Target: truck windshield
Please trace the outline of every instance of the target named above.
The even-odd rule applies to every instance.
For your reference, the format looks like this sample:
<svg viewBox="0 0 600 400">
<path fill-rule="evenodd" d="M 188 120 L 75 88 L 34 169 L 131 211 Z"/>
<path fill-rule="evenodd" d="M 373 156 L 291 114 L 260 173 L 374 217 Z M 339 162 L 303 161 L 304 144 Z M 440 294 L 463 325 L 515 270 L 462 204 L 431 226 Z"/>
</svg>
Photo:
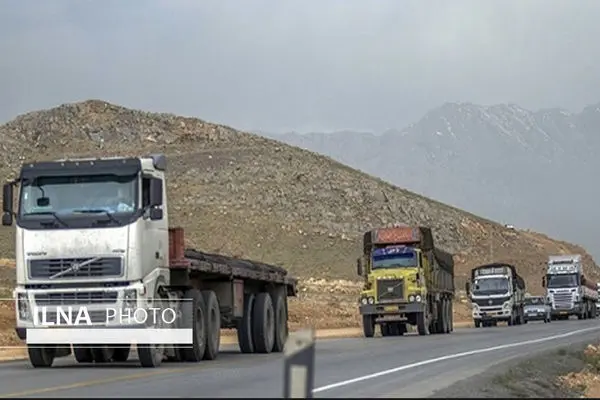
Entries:
<svg viewBox="0 0 600 400">
<path fill-rule="evenodd" d="M 574 287 L 578 286 L 579 282 L 577 274 L 559 274 L 555 275 L 547 275 L 547 288 Z"/>
<path fill-rule="evenodd" d="M 509 283 L 507 278 L 501 277 L 497 277 L 495 278 L 487 278 L 479 279 L 475 280 L 473 288 L 473 295 L 485 295 L 504 294 L 509 291 Z"/>
<path fill-rule="evenodd" d="M 137 175 L 127 176 L 103 175 L 94 175 L 90 176 L 40 177 L 34 179 L 23 181 L 21 189 L 19 212 L 21 216 L 52 213 L 59 214 L 94 213 L 92 212 L 120 213 L 133 212 L 136 208 L 136 192 Z"/>
<path fill-rule="evenodd" d="M 392 268 L 413 267 L 417 267 L 418 263 L 416 255 L 413 251 L 408 253 L 392 254 L 373 254 L 373 269 L 384 268 Z"/>
</svg>

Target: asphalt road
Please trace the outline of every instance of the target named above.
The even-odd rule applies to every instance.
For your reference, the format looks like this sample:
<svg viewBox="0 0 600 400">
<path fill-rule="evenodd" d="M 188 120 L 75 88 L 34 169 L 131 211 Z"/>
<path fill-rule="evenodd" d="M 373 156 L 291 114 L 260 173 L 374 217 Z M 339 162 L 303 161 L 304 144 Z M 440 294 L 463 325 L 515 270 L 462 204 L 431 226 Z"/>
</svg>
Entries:
<svg viewBox="0 0 600 400">
<path fill-rule="evenodd" d="M 547 324 L 532 322 L 526 325 L 511 327 L 503 326 L 475 329 L 458 329 L 448 335 L 390 337 L 366 339 L 331 339 L 318 341 L 315 378 L 315 397 L 425 397 L 460 380 L 473 376 L 509 359 L 529 355 L 573 342 L 594 341 L 600 336 L 600 319 L 581 321 L 557 321 Z M 26 361 L 0 363 L 0 397 L 281 397 L 283 388 L 283 362 L 281 354 L 259 355 L 242 355 L 232 346 L 226 346 L 218 360 L 191 365 L 168 363 L 157 369 L 147 370 L 137 366 L 136 359 L 124 364 L 111 364 L 104 366 L 78 365 L 70 358 L 59 359 L 51 370 L 32 369 Z"/>
</svg>

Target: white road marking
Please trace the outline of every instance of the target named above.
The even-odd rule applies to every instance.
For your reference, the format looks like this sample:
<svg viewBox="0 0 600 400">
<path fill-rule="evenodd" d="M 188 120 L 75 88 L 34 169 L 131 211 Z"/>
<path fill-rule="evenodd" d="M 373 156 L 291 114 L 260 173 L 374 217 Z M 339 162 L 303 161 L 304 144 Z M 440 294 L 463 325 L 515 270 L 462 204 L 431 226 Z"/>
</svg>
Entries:
<svg viewBox="0 0 600 400">
<path fill-rule="evenodd" d="M 562 334 L 555 335 L 546 337 L 519 342 L 506 344 L 463 352 L 439 357 L 397 367 L 366 375 L 342 381 L 319 387 L 314 389 L 312 393 L 317 393 L 341 387 L 395 373 L 405 370 L 439 362 L 493 351 L 526 345 L 544 342 L 567 337 L 586 332 L 600 329 L 600 326 L 581 329 Z"/>
</svg>

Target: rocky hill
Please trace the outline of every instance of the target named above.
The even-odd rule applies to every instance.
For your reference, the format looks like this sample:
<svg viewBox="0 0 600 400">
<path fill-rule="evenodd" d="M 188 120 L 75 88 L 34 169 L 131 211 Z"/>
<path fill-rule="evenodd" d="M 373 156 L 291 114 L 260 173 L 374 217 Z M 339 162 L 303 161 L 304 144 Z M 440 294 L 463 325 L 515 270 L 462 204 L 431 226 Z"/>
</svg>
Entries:
<svg viewBox="0 0 600 400">
<path fill-rule="evenodd" d="M 592 183 L 600 166 L 600 140 L 597 133 L 600 129 L 600 104 L 590 105 L 580 112 L 574 113 L 560 109 L 528 110 L 513 104 L 500 104 L 488 106 L 469 103 L 446 103 L 428 112 L 419 120 L 403 129 L 389 130 L 379 135 L 357 132 L 269 135 L 289 144 L 302 147 L 331 157 L 343 163 L 380 177 L 402 187 L 493 219 L 545 232 L 589 247 L 594 256 L 600 257 L 600 252 L 595 239 L 600 233 L 600 228 L 596 221 L 600 216 L 595 200 L 600 194 L 600 188 Z"/>
<path fill-rule="evenodd" d="M 591 275 L 596 275 L 597 268 L 584 250 L 574 245 L 550 239 L 543 235 L 515 230 L 399 188 L 322 156 L 269 139 L 196 119 L 131 110 L 95 99 L 23 115 L 0 127 L 1 175 L 8 178 L 14 175 L 24 160 L 56 159 L 67 156 L 136 155 L 163 151 L 168 157 L 169 199 L 172 211 L 171 224 L 185 227 L 188 246 L 261 260 L 282 265 L 300 276 L 322 278 L 355 278 L 355 260 L 359 253 L 361 233 L 370 228 L 398 222 L 432 226 L 439 245 L 457 254 L 458 272 L 457 286 L 462 287 L 469 267 L 492 258 L 516 263 L 536 292 L 548 253 L 578 252 L 586 255 Z M 0 256 L 12 258 L 13 240 L 10 228 L 0 230 Z"/>
</svg>

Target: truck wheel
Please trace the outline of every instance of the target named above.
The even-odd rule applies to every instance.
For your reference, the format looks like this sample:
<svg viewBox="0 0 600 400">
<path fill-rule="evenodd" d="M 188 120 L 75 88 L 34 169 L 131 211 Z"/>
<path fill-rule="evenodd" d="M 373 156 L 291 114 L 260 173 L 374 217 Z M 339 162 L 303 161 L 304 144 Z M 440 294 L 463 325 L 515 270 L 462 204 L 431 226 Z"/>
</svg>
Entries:
<svg viewBox="0 0 600 400">
<path fill-rule="evenodd" d="M 406 332 L 406 324 L 402 322 L 397 322 L 393 324 L 394 328 L 394 330 L 393 334 L 396 336 L 401 336 L 405 334 Z"/>
<path fill-rule="evenodd" d="M 93 356 L 90 348 L 84 345 L 73 345 L 73 352 L 75 360 L 79 363 L 89 363 L 93 362 Z"/>
<path fill-rule="evenodd" d="M 256 353 L 270 353 L 273 348 L 275 337 L 275 321 L 273 305 L 270 294 L 266 292 L 262 292 L 257 295 L 256 296 L 253 309 L 252 332 L 254 348 Z"/>
<path fill-rule="evenodd" d="M 480 328 L 481 325 L 481 321 L 479 320 L 474 320 L 474 327 L 476 328 Z"/>
<path fill-rule="evenodd" d="M 449 324 L 450 332 L 449 333 L 453 332 L 454 328 L 453 321 L 453 300 L 452 298 L 448 300 L 448 306 L 449 320 Z"/>
<path fill-rule="evenodd" d="M 112 356 L 113 361 L 120 362 L 125 362 L 128 360 L 130 352 L 130 345 L 120 345 L 118 346 L 113 348 L 113 358 Z"/>
<path fill-rule="evenodd" d="M 365 337 L 371 338 L 374 336 L 375 328 L 375 320 L 373 316 L 371 315 L 364 315 L 362 316 L 363 324 L 363 332 Z"/>
<path fill-rule="evenodd" d="M 254 353 L 254 347 L 252 337 L 252 312 L 255 298 L 254 294 L 246 294 L 244 298 L 244 312 L 242 317 L 237 322 L 237 332 L 239 348 L 242 353 Z"/>
<path fill-rule="evenodd" d="M 137 351 L 140 364 L 143 368 L 155 368 L 161 366 L 165 353 L 165 344 L 142 343 L 137 345 Z M 161 311 L 165 309 L 165 305 L 166 299 L 162 298 L 159 291 L 159 286 L 157 286 L 156 291 L 154 295 L 153 306 Z M 153 324 L 147 327 L 157 329 L 164 329 L 167 327 L 160 317 L 157 321 L 153 321 Z"/>
<path fill-rule="evenodd" d="M 445 299 L 443 303 L 444 319 L 444 326 L 443 333 L 447 334 L 451 332 L 451 304 L 450 300 L 446 299 Z"/>
<path fill-rule="evenodd" d="M 206 307 L 206 330 L 207 334 L 205 350 L 203 359 L 208 360 L 213 360 L 217 358 L 220 345 L 220 334 L 221 320 L 220 309 L 217 297 L 214 291 L 207 290 L 202 292 Z"/>
<path fill-rule="evenodd" d="M 417 314 L 417 330 L 419 335 L 428 335 L 430 334 L 429 327 L 427 321 L 427 312 L 420 312 L 418 313 Z"/>
<path fill-rule="evenodd" d="M 28 354 L 31 365 L 35 368 L 47 368 L 51 367 L 54 361 L 55 357 L 55 347 L 42 347 L 34 345 L 28 345 Z"/>
<path fill-rule="evenodd" d="M 113 349 L 106 346 L 100 345 L 95 345 L 98 347 L 91 347 L 91 352 L 94 363 L 106 363 L 111 361 L 113 356 Z"/>
<path fill-rule="evenodd" d="M 275 332 L 274 341 L 273 352 L 282 352 L 284 348 L 288 335 L 288 319 L 287 308 L 286 303 L 287 297 L 281 293 L 278 293 L 271 297 L 274 303 L 275 321 Z"/>
<path fill-rule="evenodd" d="M 181 307 L 181 327 L 185 329 L 193 329 L 193 343 L 191 347 L 183 347 L 181 350 L 184 360 L 190 362 L 198 362 L 202 360 L 206 349 L 206 317 L 205 319 L 206 309 L 204 298 L 198 289 L 189 289 L 183 297 L 188 301 L 183 301 Z"/>
</svg>

